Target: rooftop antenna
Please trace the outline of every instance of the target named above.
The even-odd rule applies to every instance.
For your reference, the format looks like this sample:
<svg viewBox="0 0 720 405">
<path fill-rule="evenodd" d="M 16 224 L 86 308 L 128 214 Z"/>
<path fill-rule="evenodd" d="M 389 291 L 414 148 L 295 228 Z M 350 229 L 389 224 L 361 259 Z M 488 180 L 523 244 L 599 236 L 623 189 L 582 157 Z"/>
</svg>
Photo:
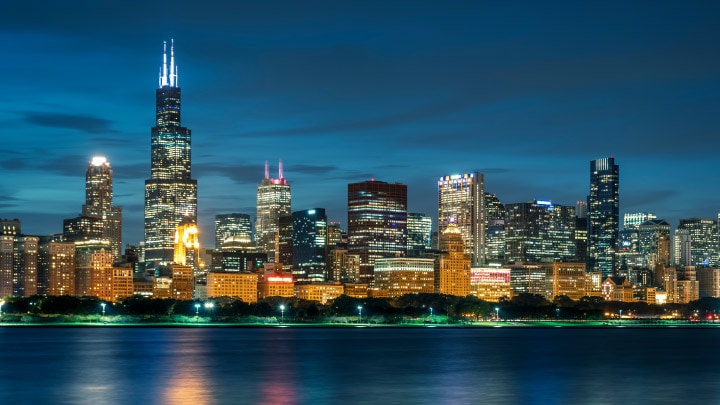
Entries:
<svg viewBox="0 0 720 405">
<path fill-rule="evenodd" d="M 279 179 L 283 179 L 283 166 L 281 158 L 279 161 Z"/>
<path fill-rule="evenodd" d="M 169 83 L 171 87 L 176 87 L 177 85 L 177 67 L 175 66 L 174 53 L 174 39 L 171 39 L 171 53 L 170 62 L 169 77 L 170 81 Z"/>
<path fill-rule="evenodd" d="M 167 68 L 167 58 L 166 45 L 166 41 L 163 41 L 163 63 L 162 68 L 161 83 L 161 87 L 167 85 L 168 83 L 168 76 L 167 78 L 168 73 Z"/>
<path fill-rule="evenodd" d="M 265 179 L 269 179 L 269 167 L 267 159 L 265 162 Z"/>
</svg>

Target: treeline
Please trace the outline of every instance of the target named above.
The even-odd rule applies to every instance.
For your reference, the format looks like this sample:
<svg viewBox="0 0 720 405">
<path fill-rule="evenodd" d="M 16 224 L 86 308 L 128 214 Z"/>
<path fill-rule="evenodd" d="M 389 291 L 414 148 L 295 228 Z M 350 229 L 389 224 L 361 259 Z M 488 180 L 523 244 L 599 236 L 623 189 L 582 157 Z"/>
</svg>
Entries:
<svg viewBox="0 0 720 405">
<path fill-rule="evenodd" d="M 630 303 L 605 300 L 599 297 L 585 297 L 574 301 L 565 296 L 556 297 L 552 302 L 539 295 L 522 294 L 498 303 L 484 301 L 473 296 L 460 297 L 437 294 L 411 294 L 395 298 L 354 298 L 342 295 L 326 306 L 317 302 L 293 298 L 272 297 L 251 304 L 232 298 L 216 298 L 203 301 L 186 301 L 140 297 L 127 298 L 117 303 L 104 302 L 94 297 L 54 296 L 6 297 L 0 309 L 7 322 L 10 316 L 22 316 L 40 319 L 53 316 L 100 316 L 104 309 L 106 317 L 128 316 L 134 319 L 163 321 L 179 317 L 200 317 L 213 321 L 237 322 L 249 318 L 276 321 L 282 319 L 287 322 L 320 322 L 350 320 L 354 321 L 361 316 L 369 322 L 397 323 L 420 320 L 424 322 L 457 322 L 488 319 L 530 319 L 597 320 L 619 315 L 644 317 L 675 316 L 679 318 L 691 318 L 706 319 L 720 313 L 720 298 L 706 298 L 686 304 L 651 305 L 641 302 Z"/>
</svg>

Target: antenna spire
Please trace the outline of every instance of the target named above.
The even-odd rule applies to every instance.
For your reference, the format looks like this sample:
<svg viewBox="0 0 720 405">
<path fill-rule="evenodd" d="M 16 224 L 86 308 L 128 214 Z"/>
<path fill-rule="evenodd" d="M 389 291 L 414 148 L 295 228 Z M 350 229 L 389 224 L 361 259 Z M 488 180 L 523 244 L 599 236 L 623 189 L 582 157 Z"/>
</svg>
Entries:
<svg viewBox="0 0 720 405">
<path fill-rule="evenodd" d="M 167 85 L 168 83 L 168 75 L 167 60 L 166 41 L 163 41 L 163 64 L 161 69 L 160 86 L 162 87 Z"/>
<path fill-rule="evenodd" d="M 279 161 L 279 179 L 283 179 L 283 164 L 281 158 Z"/>
<path fill-rule="evenodd" d="M 169 79 L 169 84 L 172 88 L 177 86 L 177 67 L 175 66 L 174 51 L 174 39 L 171 39 L 171 54 L 170 58 Z"/>
<path fill-rule="evenodd" d="M 265 162 L 265 179 L 269 179 L 269 167 L 267 159 Z"/>
</svg>

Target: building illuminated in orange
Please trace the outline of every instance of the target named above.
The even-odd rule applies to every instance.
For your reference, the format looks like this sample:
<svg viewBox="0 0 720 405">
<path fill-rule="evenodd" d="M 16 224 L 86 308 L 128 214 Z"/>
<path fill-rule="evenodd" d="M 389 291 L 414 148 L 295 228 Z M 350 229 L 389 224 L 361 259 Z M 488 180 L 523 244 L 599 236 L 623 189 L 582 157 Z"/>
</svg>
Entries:
<svg viewBox="0 0 720 405">
<path fill-rule="evenodd" d="M 114 257 L 110 249 L 106 250 L 104 248 L 92 253 L 90 257 L 91 263 L 90 281 L 91 287 L 90 296 L 94 296 L 105 301 L 113 301 L 113 265 Z"/>
<path fill-rule="evenodd" d="M 442 252 L 438 257 L 435 264 L 434 275 L 434 292 L 441 294 L 458 296 L 463 297 L 470 295 L 471 258 L 469 254 L 465 253 L 465 247 L 460 229 L 451 222 L 446 229 L 442 232 L 440 240 L 440 249 Z"/>
<path fill-rule="evenodd" d="M 553 298 L 559 296 L 566 296 L 573 300 L 577 300 L 586 295 L 586 286 L 587 276 L 585 263 L 573 262 L 557 262 L 548 264 L 551 268 L 553 284 Z"/>
<path fill-rule="evenodd" d="M 494 302 L 498 302 L 503 298 L 508 299 L 511 297 L 510 276 L 510 268 L 484 267 L 473 267 L 471 270 L 471 294 L 485 301 Z"/>
<path fill-rule="evenodd" d="M 269 297 L 294 297 L 294 280 L 292 274 L 272 271 L 266 271 L 262 278 L 258 283 L 258 299 L 263 299 Z"/>
<path fill-rule="evenodd" d="M 129 266 L 117 267 L 113 267 L 112 274 L 112 300 L 117 302 L 123 299 L 134 295 L 133 268 Z"/>
<path fill-rule="evenodd" d="M 258 275 L 254 273 L 226 272 L 217 271 L 212 271 L 207 274 L 207 298 L 226 297 L 237 298 L 247 303 L 253 303 L 257 302 L 258 292 Z"/>
<path fill-rule="evenodd" d="M 375 288 L 383 291 L 387 291 L 388 297 L 398 297 L 406 294 L 429 293 L 434 293 L 434 269 L 435 259 L 427 258 L 395 257 L 397 258 L 380 258 L 375 260 L 375 266 L 374 270 L 375 276 Z"/>
<path fill-rule="evenodd" d="M 189 266 L 174 264 L 170 264 L 170 268 L 172 273 L 171 282 L 172 298 L 178 300 L 189 300 L 193 299 L 194 285 L 194 276 L 193 267 Z"/>
<path fill-rule="evenodd" d="M 323 305 L 344 294 L 344 288 L 342 284 L 338 282 L 336 283 L 329 282 L 327 283 L 299 283 L 295 285 L 295 297 L 301 299 L 319 302 Z"/>
<path fill-rule="evenodd" d="M 75 244 L 71 242 L 49 242 L 40 246 L 40 250 L 47 267 L 47 294 L 52 296 L 75 295 Z"/>
</svg>

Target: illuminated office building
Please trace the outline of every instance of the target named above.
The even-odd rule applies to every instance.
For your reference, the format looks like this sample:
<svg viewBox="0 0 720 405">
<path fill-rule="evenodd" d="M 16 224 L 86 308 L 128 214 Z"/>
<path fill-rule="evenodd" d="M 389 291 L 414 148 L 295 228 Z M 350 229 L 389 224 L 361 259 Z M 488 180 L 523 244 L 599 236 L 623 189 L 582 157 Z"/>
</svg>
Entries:
<svg viewBox="0 0 720 405">
<path fill-rule="evenodd" d="M 637 225 L 637 229 L 639 241 L 639 252 L 643 260 L 642 267 L 651 269 L 660 264 L 667 266 L 670 264 L 671 251 L 670 244 L 670 232 L 671 226 L 667 221 L 659 219 L 651 219 Z"/>
<path fill-rule="evenodd" d="M 407 250 L 407 185 L 399 183 L 389 183 L 371 180 L 357 183 L 348 184 L 348 251 L 350 255 L 359 255 L 360 259 L 359 273 L 357 282 L 372 284 L 374 264 L 378 258 L 404 256 Z"/>
<path fill-rule="evenodd" d="M 82 216 L 85 217 L 97 218 L 99 220 L 100 234 L 100 238 L 109 241 L 111 248 L 111 253 L 116 260 L 122 256 L 122 211 L 121 207 L 113 206 L 113 171 L 105 157 L 96 156 L 89 162 L 86 174 L 86 202 L 82 207 Z"/>
<path fill-rule="evenodd" d="M 250 215 L 238 213 L 232 213 L 230 214 L 221 214 L 215 216 L 215 249 L 218 250 L 223 247 L 223 242 L 232 237 L 241 237 L 252 241 L 252 227 Z"/>
<path fill-rule="evenodd" d="M 541 262 L 568 261 L 574 259 L 576 255 L 574 238 L 575 230 L 575 215 L 573 206 L 554 205 L 551 201 L 536 200 L 528 203 L 514 203 L 505 205 L 507 212 L 505 257 L 507 262 Z"/>
<path fill-rule="evenodd" d="M 68 295 L 72 296 L 75 295 L 75 244 L 71 242 L 60 242 L 50 240 L 41 242 L 39 250 L 39 285 L 43 287 L 39 293 L 56 296 Z"/>
<path fill-rule="evenodd" d="M 156 123 L 151 132 L 151 178 L 145 181 L 145 236 L 144 253 L 145 261 L 162 262 L 169 262 L 173 260 L 176 228 L 185 217 L 197 224 L 197 181 L 191 177 L 191 132 L 188 128 L 181 126 L 181 90 L 178 84 L 177 68 L 175 64 L 173 45 L 171 43 L 169 67 L 167 63 L 167 54 L 165 50 L 159 78 L 159 86 L 156 90 Z"/>
<path fill-rule="evenodd" d="M 409 255 L 419 255 L 426 251 L 431 249 L 432 218 L 431 217 L 421 213 L 407 213 L 407 238 L 408 244 L 407 249 Z"/>
<path fill-rule="evenodd" d="M 199 237 L 199 231 L 197 225 L 187 217 L 176 226 L 173 261 L 177 265 L 189 266 L 193 267 L 196 271 L 199 267 L 199 254 L 200 250 Z"/>
<path fill-rule="evenodd" d="M 275 252 L 276 236 L 279 230 L 280 216 L 291 216 L 291 192 L 290 185 L 283 175 L 283 169 L 282 162 L 279 163 L 279 174 L 277 179 L 270 177 L 269 168 L 267 161 L 265 164 L 265 176 L 261 183 L 257 189 L 257 210 L 255 232 L 255 239 L 259 250 L 267 253 L 268 258 L 271 262 L 275 260 Z"/>
<path fill-rule="evenodd" d="M 506 231 L 505 227 L 506 221 L 506 209 L 495 194 L 485 193 L 485 218 L 486 222 L 485 235 L 485 258 L 487 263 L 503 263 L 505 256 L 505 245 Z"/>
<path fill-rule="evenodd" d="M 587 251 L 588 259 L 587 272 L 601 271 L 603 278 L 615 275 L 615 253 L 618 247 L 619 229 L 619 166 L 615 164 L 613 157 L 590 161 L 590 193 L 588 197 L 588 234 Z"/>
<path fill-rule="evenodd" d="M 96 280 L 98 275 L 94 275 L 94 270 L 93 265 L 97 266 L 98 263 L 109 262 L 111 268 L 113 259 L 108 241 L 91 240 L 86 241 L 75 241 L 75 295 L 80 297 L 85 296 L 94 296 L 96 292 L 93 286 L 93 276 Z"/>
<path fill-rule="evenodd" d="M 718 240 L 719 234 L 717 221 L 712 219 L 690 218 L 686 219 L 681 219 L 674 236 L 675 264 L 681 266 L 718 266 L 718 261 L 719 249 Z"/>
<path fill-rule="evenodd" d="M 451 295 L 463 297 L 470 295 L 471 291 L 470 285 L 471 271 L 471 263 L 469 254 L 465 253 L 463 240 L 459 229 L 451 223 L 440 237 L 440 252 L 435 263 L 434 286 L 434 292 L 440 294 Z"/>
<path fill-rule="evenodd" d="M 292 213 L 292 260 L 293 270 L 298 269 L 296 281 L 324 282 L 328 279 L 327 217 L 324 208 L 316 208 Z"/>
<path fill-rule="evenodd" d="M 642 224 L 649 220 L 653 220 L 658 217 L 653 213 L 641 212 L 636 213 L 625 213 L 623 216 L 623 229 L 636 229 Z"/>
<path fill-rule="evenodd" d="M 455 223 L 461 232 L 465 246 L 466 253 L 470 254 L 473 265 L 485 262 L 485 240 L 486 214 L 484 184 L 484 177 L 482 173 L 475 172 L 461 175 L 457 174 L 438 178 L 438 232 L 440 236 L 451 223 Z"/>
<path fill-rule="evenodd" d="M 498 302 L 504 299 L 510 299 L 511 295 L 511 290 L 510 283 L 511 277 L 509 268 L 488 267 L 472 267 L 470 281 L 471 294 L 485 301 L 494 302 Z"/>
<path fill-rule="evenodd" d="M 391 258 L 378 258 L 375 262 L 375 288 L 383 291 L 387 291 L 387 296 L 391 298 L 401 296 L 407 294 L 434 293 L 434 267 L 435 259 L 429 258 L 403 257 Z"/>
</svg>

